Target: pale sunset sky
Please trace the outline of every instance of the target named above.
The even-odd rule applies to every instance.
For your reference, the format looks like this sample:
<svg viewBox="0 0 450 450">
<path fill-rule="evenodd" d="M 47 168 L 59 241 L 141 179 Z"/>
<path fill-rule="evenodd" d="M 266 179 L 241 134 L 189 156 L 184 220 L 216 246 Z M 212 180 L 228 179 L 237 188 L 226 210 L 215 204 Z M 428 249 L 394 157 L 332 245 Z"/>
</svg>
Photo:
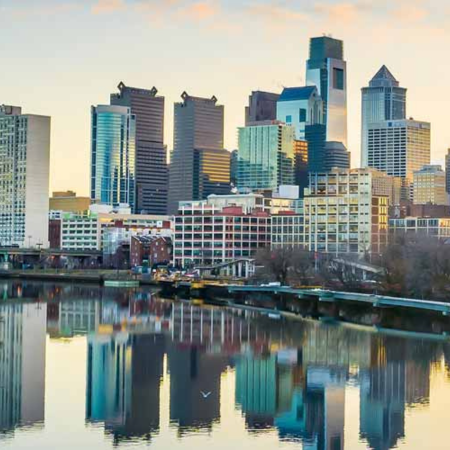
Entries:
<svg viewBox="0 0 450 450">
<path fill-rule="evenodd" d="M 88 195 L 90 148 L 90 105 L 109 103 L 109 95 L 121 81 L 130 86 L 149 88 L 155 86 L 166 99 L 166 143 L 171 150 L 173 138 L 173 103 L 180 100 L 180 94 L 185 90 L 192 95 L 210 97 L 214 94 L 225 107 L 225 145 L 228 150 L 236 149 L 237 127 L 243 125 L 245 107 L 249 93 L 258 89 L 279 92 L 285 86 L 303 85 L 309 38 L 325 33 L 344 40 L 345 58 L 348 63 L 348 91 L 349 149 L 352 153 L 352 167 L 359 165 L 361 89 L 382 65 L 386 64 L 402 86 L 408 88 L 407 116 L 432 122 L 432 161 L 442 161 L 450 142 L 450 3 L 446 0 L 194 0 L 0 0 L 0 103 L 22 106 L 24 112 L 52 116 L 51 190 L 73 189 L 81 195 Z"/>
</svg>

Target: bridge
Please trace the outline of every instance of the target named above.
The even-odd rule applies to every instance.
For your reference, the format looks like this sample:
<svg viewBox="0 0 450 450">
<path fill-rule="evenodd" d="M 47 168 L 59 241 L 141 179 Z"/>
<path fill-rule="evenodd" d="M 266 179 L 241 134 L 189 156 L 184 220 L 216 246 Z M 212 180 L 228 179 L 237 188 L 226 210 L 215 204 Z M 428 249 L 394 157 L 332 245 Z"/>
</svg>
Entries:
<svg viewBox="0 0 450 450">
<path fill-rule="evenodd" d="M 228 293 L 249 293 L 282 294 L 291 295 L 302 300 L 309 300 L 314 299 L 320 302 L 334 303 L 335 302 L 344 302 L 356 304 L 366 304 L 375 308 L 398 307 L 440 313 L 445 316 L 450 316 L 450 303 L 427 300 L 422 300 L 406 298 L 400 298 L 369 294 L 352 293 L 335 291 L 331 291 L 320 289 L 297 289 L 286 286 L 239 286 L 232 285 L 228 286 Z"/>
<path fill-rule="evenodd" d="M 196 266 L 195 268 L 199 273 L 201 275 L 214 275 L 218 276 L 222 275 L 240 278 L 248 278 L 254 274 L 255 270 L 255 260 L 251 258 L 241 258 L 221 263 L 214 265 Z"/>
</svg>

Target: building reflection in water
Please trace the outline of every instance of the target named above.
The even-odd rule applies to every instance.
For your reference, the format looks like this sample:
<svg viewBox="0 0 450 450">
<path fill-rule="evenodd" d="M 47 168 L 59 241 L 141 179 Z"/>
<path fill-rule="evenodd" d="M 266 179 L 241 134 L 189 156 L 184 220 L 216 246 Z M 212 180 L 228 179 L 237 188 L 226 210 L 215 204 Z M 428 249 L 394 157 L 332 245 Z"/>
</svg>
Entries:
<svg viewBox="0 0 450 450">
<path fill-rule="evenodd" d="M 0 433 L 3 435 L 13 431 L 18 427 L 40 426 L 44 423 L 45 400 L 46 313 L 46 303 L 30 304 L 11 303 L 0 306 Z"/>
<path fill-rule="evenodd" d="M 368 332 L 359 328 L 304 321 L 275 320 L 247 311 L 196 307 L 189 304 L 160 300 L 149 292 L 52 285 L 24 285 L 14 283 L 3 286 L 4 303 L 0 307 L 0 429 L 5 434 L 19 427 L 43 423 L 45 383 L 45 329 L 52 339 L 66 339 L 87 334 L 86 420 L 92 423 L 101 423 L 116 443 L 131 441 L 152 441 L 161 431 L 161 411 L 166 409 L 171 428 L 179 438 L 198 432 L 212 433 L 221 422 L 221 401 L 224 373 L 233 372 L 235 381 L 235 408 L 243 417 L 248 433 L 276 432 L 280 441 L 295 442 L 305 450 L 337 450 L 345 448 L 344 430 L 356 424 L 346 424 L 346 387 L 359 388 L 360 404 L 359 437 L 368 447 L 375 450 L 389 450 L 405 440 L 405 413 L 414 408 L 427 408 L 430 400 L 430 377 L 444 364 L 450 374 L 450 346 L 445 342 L 419 340 Z M 171 386 L 163 397 L 162 380 Z"/>
</svg>

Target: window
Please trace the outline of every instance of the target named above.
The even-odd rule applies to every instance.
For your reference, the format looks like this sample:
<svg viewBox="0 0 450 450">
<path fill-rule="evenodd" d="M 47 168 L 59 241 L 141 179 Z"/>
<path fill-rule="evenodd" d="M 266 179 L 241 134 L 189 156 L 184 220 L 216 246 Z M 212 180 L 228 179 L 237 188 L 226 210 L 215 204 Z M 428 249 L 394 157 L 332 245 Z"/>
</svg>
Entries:
<svg viewBox="0 0 450 450">
<path fill-rule="evenodd" d="M 306 122 L 306 109 L 302 108 L 300 108 L 299 111 L 299 122 L 302 123 Z"/>
<path fill-rule="evenodd" d="M 292 117 L 291 115 L 287 115 L 286 118 L 286 123 L 288 124 L 292 123 Z"/>
<path fill-rule="evenodd" d="M 334 89 L 343 90 L 344 90 L 344 69 L 334 68 L 333 71 L 333 85 Z"/>
</svg>

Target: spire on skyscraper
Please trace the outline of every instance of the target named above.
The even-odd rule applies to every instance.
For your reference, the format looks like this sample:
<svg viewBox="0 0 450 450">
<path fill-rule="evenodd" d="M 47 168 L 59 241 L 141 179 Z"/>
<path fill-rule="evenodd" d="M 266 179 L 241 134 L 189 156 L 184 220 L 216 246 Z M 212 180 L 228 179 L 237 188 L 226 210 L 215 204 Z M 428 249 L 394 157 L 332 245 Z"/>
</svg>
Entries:
<svg viewBox="0 0 450 450">
<path fill-rule="evenodd" d="M 399 83 L 397 80 L 384 64 L 375 75 L 372 79 L 369 84 L 370 87 L 398 87 Z"/>
</svg>

